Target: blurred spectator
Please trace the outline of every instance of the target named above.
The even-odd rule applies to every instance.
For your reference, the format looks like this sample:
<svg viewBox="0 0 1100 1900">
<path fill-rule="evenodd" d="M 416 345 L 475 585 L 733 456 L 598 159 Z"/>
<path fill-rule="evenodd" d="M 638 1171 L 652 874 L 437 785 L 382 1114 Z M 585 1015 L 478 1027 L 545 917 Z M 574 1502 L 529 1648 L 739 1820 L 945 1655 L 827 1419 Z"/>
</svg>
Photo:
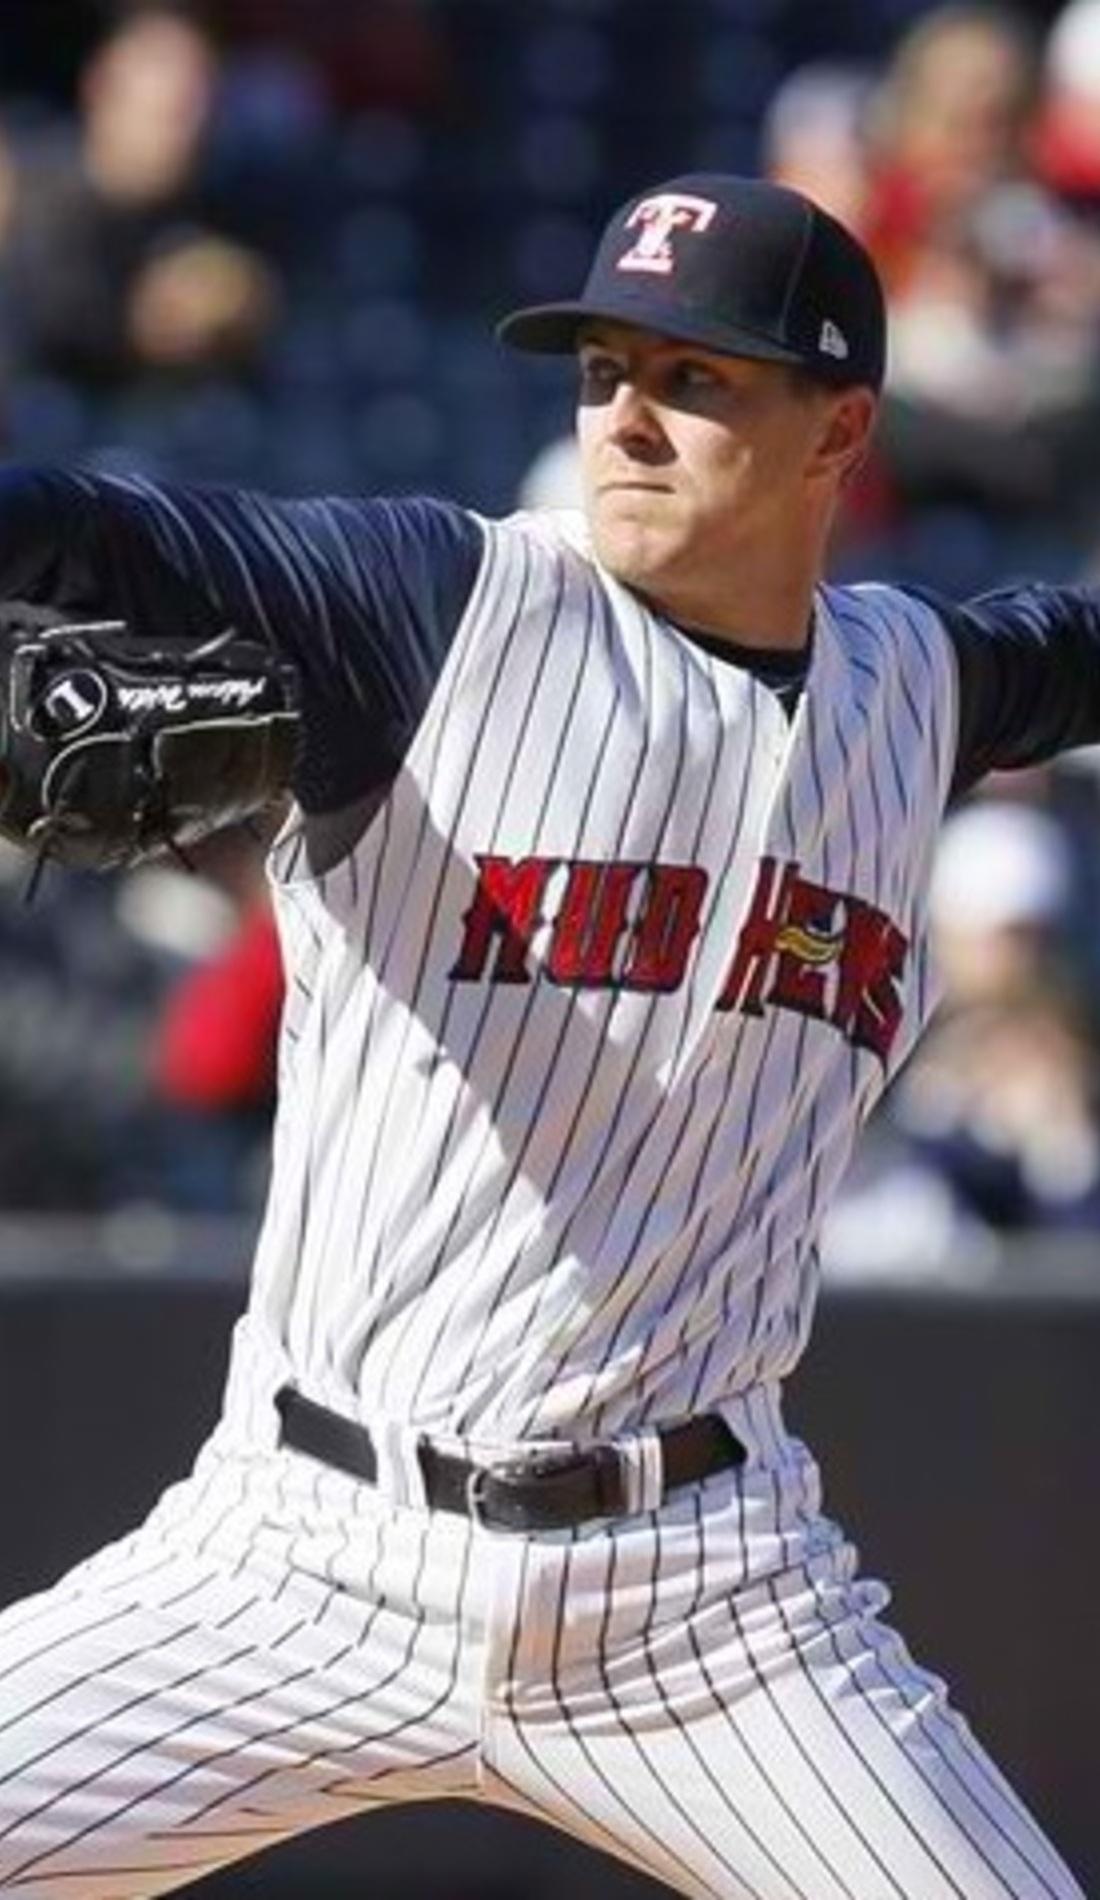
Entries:
<svg viewBox="0 0 1100 1900">
<path fill-rule="evenodd" d="M 273 1096 L 275 1061 L 275 1032 L 282 1000 L 282 977 L 275 923 L 261 894 L 240 916 L 237 927 L 224 947 L 181 980 L 168 997 L 155 1043 L 155 1074 L 162 1099 L 177 1108 L 204 1113 L 268 1110 Z"/>
<path fill-rule="evenodd" d="M 871 181 L 868 146 L 868 118 L 875 91 L 873 75 L 864 68 L 817 61 L 794 70 L 777 90 L 767 109 L 762 128 L 761 145 L 764 173 L 776 182 L 807 194 L 856 232 L 865 231 L 870 209 Z"/>
<path fill-rule="evenodd" d="M 905 290 L 895 296 L 891 338 L 891 390 L 910 398 L 940 404 L 961 416 L 992 421 L 1003 431 L 1096 398 L 1097 324 L 1100 313 L 1100 252 L 1093 238 L 1035 184 L 998 185 L 969 207 L 966 221 L 913 254 Z"/>
<path fill-rule="evenodd" d="M 934 1066 L 918 1068 L 898 1102 L 897 1117 L 915 1155 L 947 1185 L 956 1204 L 997 1232 L 1100 1231 L 1100 1132 L 1095 1055 L 1080 1007 L 1070 993 L 1035 975 L 1012 1004 L 1004 1000 L 975 1007 L 943 1024 L 933 1056 Z"/>
<path fill-rule="evenodd" d="M 1021 560 L 1035 574 L 1067 578 L 1100 528 L 1100 478 L 1093 445 L 1100 416 L 1100 240 L 1034 177 L 1030 143 L 1040 88 L 1040 48 L 1030 29 L 1016 14 L 996 6 L 958 5 L 932 10 L 902 38 L 866 117 L 868 170 L 861 227 L 882 268 L 890 304 L 891 336 L 887 389 L 875 463 L 852 501 L 845 558 L 862 565 L 868 552 L 900 575 L 959 593 L 980 591 Z"/>
<path fill-rule="evenodd" d="M 17 365 L 53 370 L 91 384 L 108 384 L 148 370 L 203 371 L 249 361 L 270 328 L 278 303 L 276 280 L 258 255 L 202 225 L 201 165 L 217 92 L 218 62 L 211 40 L 194 22 L 169 7 L 156 6 L 125 19 L 93 54 L 81 78 L 81 121 L 76 135 L 56 130 L 10 146 L 0 158 L 0 281 L 9 353 Z"/>
<path fill-rule="evenodd" d="M 196 854 L 203 878 L 218 890 L 231 908 L 232 925 L 209 953 L 184 972 L 165 998 L 150 1044 L 155 1097 L 164 1110 L 160 1139 L 163 1193 L 174 1207 L 208 1214 L 253 1208 L 260 1199 L 275 1086 L 277 1035 L 283 996 L 282 960 L 266 887 L 261 846 L 252 832 L 234 828 L 203 842 Z"/>
<path fill-rule="evenodd" d="M 892 293 L 903 289 L 927 242 L 953 238 L 993 186 L 1027 176 L 1027 140 L 1039 90 L 1039 48 L 1030 27 L 1013 10 L 980 3 L 949 5 L 932 9 L 902 38 L 884 76 L 870 124 L 874 155 L 874 186 L 867 233 Z"/>
<path fill-rule="evenodd" d="M 870 242 L 874 181 L 868 132 L 877 91 L 875 76 L 865 67 L 820 61 L 795 68 L 774 93 L 761 126 L 761 157 L 764 173 L 775 182 L 806 194 Z M 894 528 L 899 500 L 888 478 L 884 457 L 874 452 L 849 488 L 845 505 L 835 524 L 832 559 L 838 570 L 849 559 L 862 566 L 867 548 L 878 548 Z"/>
<path fill-rule="evenodd" d="M 931 888 L 931 919 L 934 943 L 945 991 L 945 1008 L 957 1011 L 976 1004 L 1017 1002 L 1036 980 L 1056 973 L 1072 915 L 1073 863 L 1063 829 L 1053 817 L 1030 803 L 983 797 L 948 818 L 939 841 Z"/>
<path fill-rule="evenodd" d="M 162 255 L 152 255 L 134 277 L 126 317 L 125 341 L 134 365 L 142 369 L 187 372 L 239 367 L 249 361 L 272 322 L 277 302 L 273 279 L 240 245 L 212 233 L 170 243 Z"/>
<path fill-rule="evenodd" d="M 0 1206 L 45 1212 L 96 1211 L 157 1193 L 157 1168 L 150 1140 L 151 1093 L 147 1063 L 147 1040 L 162 997 L 178 966 L 172 952 L 150 939 L 127 904 L 130 882 L 47 870 L 32 906 L 24 901 L 29 869 L 27 859 L 7 846 L 0 855 Z"/>
<path fill-rule="evenodd" d="M 1070 0 L 1054 22 L 1046 44 L 1043 73 L 1044 95 L 1032 145 L 1039 175 L 1063 200 L 1094 217 L 1100 212 L 1100 0 Z"/>
<path fill-rule="evenodd" d="M 139 1202 L 208 1215 L 254 1211 L 265 1175 L 282 979 L 278 948 L 266 898 L 261 844 L 250 832 L 233 829 L 196 847 L 201 876 L 158 859 L 120 878 L 47 870 L 32 905 L 25 903 L 28 861 L 8 846 L 0 854 L 0 1206 L 13 1211 L 98 1213 Z"/>
</svg>

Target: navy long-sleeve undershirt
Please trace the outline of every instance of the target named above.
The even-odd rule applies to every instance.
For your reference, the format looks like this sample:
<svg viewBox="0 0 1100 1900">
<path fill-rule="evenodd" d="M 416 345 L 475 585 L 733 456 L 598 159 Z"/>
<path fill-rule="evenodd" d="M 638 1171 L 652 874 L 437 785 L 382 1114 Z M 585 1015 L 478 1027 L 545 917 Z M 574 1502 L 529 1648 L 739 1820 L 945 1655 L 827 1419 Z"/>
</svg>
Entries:
<svg viewBox="0 0 1100 1900">
<path fill-rule="evenodd" d="M 166 633 L 205 636 L 230 624 L 275 646 L 297 664 L 303 684 L 305 740 L 295 794 L 308 812 L 334 811 L 388 781 L 400 764 L 432 691 L 475 581 L 483 535 L 475 517 L 454 504 L 424 499 L 285 499 L 72 471 L 18 467 L 0 470 L 0 596 L 50 602 L 65 608 L 124 615 L 153 638 Z M 1004 590 L 958 606 L 930 597 L 957 650 L 960 686 L 959 735 L 954 790 L 965 790 L 991 769 L 1033 764 L 1069 747 L 1100 742 L 1100 592 L 1037 585 Z M 797 673 L 783 673 L 784 698 L 797 694 Z M 734 661 L 755 666 L 757 656 L 739 648 Z M 769 655 L 759 655 L 759 671 L 770 680 Z"/>
<path fill-rule="evenodd" d="M 454 505 L 430 500 L 284 500 L 230 490 L 189 487 L 50 469 L 0 469 L 0 596 L 125 617 L 152 640 L 177 635 L 206 637 L 230 624 L 292 658 L 301 678 L 305 734 L 294 792 L 308 812 L 335 811 L 389 780 L 398 768 L 433 689 L 473 585 L 482 552 L 482 532 L 474 517 Z"/>
<path fill-rule="evenodd" d="M 1100 741 L 1100 594 L 1094 589 L 1033 584 L 994 591 L 957 606 L 930 597 L 954 642 L 959 668 L 960 717 L 953 790 L 957 795 L 974 786 L 988 771 L 1037 764 L 1061 751 Z"/>
</svg>

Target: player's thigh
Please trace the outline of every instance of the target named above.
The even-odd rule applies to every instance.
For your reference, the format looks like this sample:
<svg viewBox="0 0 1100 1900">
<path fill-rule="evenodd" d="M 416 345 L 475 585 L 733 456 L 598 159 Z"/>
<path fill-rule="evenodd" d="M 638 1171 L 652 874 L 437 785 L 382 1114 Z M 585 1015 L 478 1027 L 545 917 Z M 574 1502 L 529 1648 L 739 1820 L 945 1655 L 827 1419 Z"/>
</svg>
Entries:
<svg viewBox="0 0 1100 1900">
<path fill-rule="evenodd" d="M 251 1568 L 174 1550 L 147 1532 L 106 1552 L 50 1590 L 0 1613 L 0 1891 L 33 1897 L 71 1895 L 78 1875 L 83 1895 L 138 1896 L 166 1891 L 281 1838 L 387 1800 L 470 1791 L 473 1749 L 456 1666 L 457 1631 L 287 1571 L 278 1590 Z"/>
<path fill-rule="evenodd" d="M 946 1701 L 941 1684 L 915 1666 L 898 1637 L 877 1620 L 880 1589 L 839 1578 L 832 1560 L 817 1573 L 801 1571 L 706 1604 L 675 1626 L 649 1628 L 607 1648 L 588 1681 L 571 1672 L 534 1711 L 515 1704 L 496 1732 L 495 1763 L 503 1779 L 558 1825 L 643 1867 L 678 1892 L 737 1900 L 1084 1900 L 1080 1890 L 1027 1812 Z"/>
</svg>

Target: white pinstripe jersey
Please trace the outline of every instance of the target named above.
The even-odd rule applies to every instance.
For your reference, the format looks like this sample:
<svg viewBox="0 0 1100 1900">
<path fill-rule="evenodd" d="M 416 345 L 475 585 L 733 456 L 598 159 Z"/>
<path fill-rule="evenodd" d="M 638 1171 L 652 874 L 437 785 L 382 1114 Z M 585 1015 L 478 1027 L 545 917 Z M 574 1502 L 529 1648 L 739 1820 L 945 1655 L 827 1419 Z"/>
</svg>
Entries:
<svg viewBox="0 0 1100 1900">
<path fill-rule="evenodd" d="M 356 847 L 326 875 L 311 876 L 295 820 L 274 849 L 272 871 L 288 977 L 272 1184 L 245 1333 L 274 1382 L 289 1376 L 340 1409 L 476 1440 L 602 1435 L 696 1411 L 793 1367 L 807 1334 L 815 1290 L 815 1234 L 862 1120 L 921 1029 L 931 1005 L 924 903 L 931 855 L 954 764 L 956 684 L 951 644 L 933 609 L 884 586 L 819 591 L 810 668 L 794 720 L 753 674 L 709 655 L 608 577 L 586 553 L 580 518 L 521 515 L 485 526 L 486 552 L 467 610 L 403 767 Z"/>
</svg>

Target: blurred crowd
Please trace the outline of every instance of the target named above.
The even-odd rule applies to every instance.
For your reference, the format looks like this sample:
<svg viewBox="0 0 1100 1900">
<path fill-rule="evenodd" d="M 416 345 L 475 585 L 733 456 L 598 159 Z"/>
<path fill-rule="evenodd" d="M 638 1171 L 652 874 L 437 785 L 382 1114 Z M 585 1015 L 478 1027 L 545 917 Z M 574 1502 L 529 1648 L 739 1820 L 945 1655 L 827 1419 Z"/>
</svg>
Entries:
<svg viewBox="0 0 1100 1900">
<path fill-rule="evenodd" d="M 851 497 L 832 557 L 837 578 L 884 576 L 961 597 L 1015 578 L 1100 577 L 1100 0 L 1020 13 L 994 4 L 900 4 L 811 12 L 755 0 L 544 0 L 523 9 L 492 0 L 219 0 L 213 5 L 33 6 L 0 22 L 0 442 L 6 455 L 280 488 L 445 492 L 483 509 L 569 504 L 576 494 L 567 380 L 556 366 L 511 364 L 492 346 L 492 318 L 504 304 L 573 287 L 607 206 L 656 174 L 712 165 L 758 170 L 804 189 L 859 230 L 879 261 L 891 303 L 892 353 L 878 446 Z M 20 859 L 0 857 L 0 1211 L 97 1212 L 146 1203 L 199 1214 L 255 1212 L 264 1189 L 281 978 L 256 835 L 211 840 L 192 873 L 160 863 L 112 880 L 49 873 L 30 906 Z M 947 820 L 932 905 L 946 995 L 936 1028 L 875 1119 L 827 1236 L 831 1273 L 987 1271 L 1008 1235 L 1100 1231 L 1100 757 L 1086 750 L 1048 768 L 991 780 Z"/>
<path fill-rule="evenodd" d="M 916 20 L 877 72 L 837 63 L 797 69 L 779 89 L 764 120 L 762 164 L 774 177 L 810 191 L 861 233 L 879 262 L 891 310 L 891 361 L 879 443 L 837 547 L 838 573 L 881 574 L 962 596 L 1029 574 L 1060 581 L 1100 575 L 1100 3 L 1071 0 L 1046 27 L 998 4 L 947 4 Z M 1100 752 L 1089 748 L 1041 770 L 993 776 L 944 826 L 931 907 L 945 1000 L 931 1034 L 873 1122 L 827 1234 L 827 1266 L 838 1275 L 904 1271 L 979 1276 L 995 1269 L 1006 1235 L 1100 1232 Z"/>
</svg>

